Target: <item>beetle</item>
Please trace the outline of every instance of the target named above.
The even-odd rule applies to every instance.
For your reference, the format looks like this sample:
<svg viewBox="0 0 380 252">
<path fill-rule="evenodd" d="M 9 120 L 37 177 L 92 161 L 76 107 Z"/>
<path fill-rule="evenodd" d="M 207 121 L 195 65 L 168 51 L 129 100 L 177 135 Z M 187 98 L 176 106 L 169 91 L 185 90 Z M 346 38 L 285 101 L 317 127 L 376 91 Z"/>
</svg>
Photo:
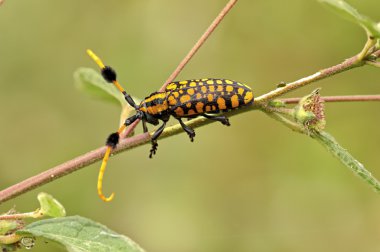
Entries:
<svg viewBox="0 0 380 252">
<path fill-rule="evenodd" d="M 130 105 L 135 108 L 136 114 L 125 121 L 126 126 L 131 124 L 137 119 L 141 119 L 144 125 L 146 122 L 154 125 L 158 125 L 160 119 L 163 123 L 151 137 L 152 145 L 149 157 L 151 158 L 156 152 L 158 144 L 157 140 L 163 131 L 171 115 L 177 119 L 184 130 L 188 135 L 191 141 L 193 141 L 195 134 L 194 130 L 182 122 L 182 118 L 193 118 L 199 116 L 203 116 L 209 119 L 219 121 L 224 125 L 229 126 L 230 124 L 228 118 L 220 113 L 246 105 L 253 103 L 253 94 L 249 87 L 245 85 L 235 81 L 224 79 L 214 79 L 208 78 L 206 79 L 196 79 L 169 83 L 164 92 L 155 92 L 148 96 L 138 106 L 130 97 L 126 98 Z M 103 75 L 108 77 L 111 68 L 104 68 Z M 109 141 L 111 145 L 115 144 L 113 141 Z M 146 126 L 143 126 L 146 133 Z"/>
<path fill-rule="evenodd" d="M 158 145 L 157 140 L 165 128 L 167 123 L 171 116 L 178 120 L 183 129 L 188 135 L 192 142 L 195 136 L 195 131 L 181 120 L 184 118 L 194 118 L 199 116 L 203 116 L 211 120 L 220 121 L 223 125 L 230 126 L 228 118 L 221 113 L 254 103 L 254 97 L 251 88 L 244 84 L 233 80 L 209 78 L 172 82 L 167 85 L 164 91 L 152 93 L 137 105 L 133 99 L 121 86 L 117 80 L 117 76 L 115 70 L 109 66 L 105 66 L 98 56 L 95 55 L 91 50 L 87 50 L 88 55 L 95 61 L 100 68 L 103 77 L 108 83 L 113 83 L 124 96 L 127 103 L 135 109 L 136 113 L 132 116 L 126 119 L 124 123 L 117 132 L 111 134 L 107 139 L 106 144 L 107 148 L 99 174 L 98 183 L 98 193 L 101 198 L 106 201 L 112 200 L 113 194 L 108 198 L 105 198 L 101 191 L 102 178 L 111 150 L 117 146 L 122 131 L 137 120 L 141 120 L 143 125 L 143 132 L 148 132 L 146 122 L 157 126 L 161 120 L 163 124 L 155 131 L 151 137 L 152 146 L 149 155 L 150 159 L 156 153 Z"/>
</svg>

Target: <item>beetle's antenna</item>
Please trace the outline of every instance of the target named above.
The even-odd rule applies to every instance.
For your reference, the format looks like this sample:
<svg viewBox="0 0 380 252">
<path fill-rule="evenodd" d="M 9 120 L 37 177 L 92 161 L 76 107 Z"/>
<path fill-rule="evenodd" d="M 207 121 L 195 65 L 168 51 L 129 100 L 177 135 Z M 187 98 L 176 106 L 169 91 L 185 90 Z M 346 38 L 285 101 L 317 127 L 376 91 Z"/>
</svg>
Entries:
<svg viewBox="0 0 380 252">
<path fill-rule="evenodd" d="M 97 187 L 99 196 L 103 201 L 108 202 L 112 200 L 114 196 L 113 192 L 109 197 L 105 197 L 102 191 L 103 178 L 108 161 L 110 155 L 112 150 L 116 147 L 118 143 L 120 138 L 120 134 L 124 131 L 126 127 L 130 125 L 134 122 L 139 119 L 141 120 L 142 119 L 142 115 L 141 113 L 137 113 L 137 114 L 130 117 L 126 119 L 123 125 L 119 128 L 117 132 L 111 134 L 107 139 L 106 144 L 107 148 L 105 154 L 103 158 L 98 177 L 98 182 Z"/>
<path fill-rule="evenodd" d="M 97 187 L 98 194 L 101 199 L 106 202 L 112 201 L 114 197 L 114 193 L 113 193 L 108 197 L 105 196 L 102 191 L 103 178 L 108 161 L 110 155 L 112 150 L 115 148 L 119 141 L 120 135 L 126 127 L 128 125 L 124 124 L 117 130 L 119 131 L 116 132 L 111 134 L 108 138 L 106 142 L 106 144 L 107 148 L 104 156 L 102 162 L 99 172 L 98 176 Z"/>
<path fill-rule="evenodd" d="M 109 66 L 105 66 L 101 59 L 91 50 L 87 48 L 87 53 L 93 60 L 101 69 L 101 73 L 103 77 L 107 82 L 112 83 L 113 83 L 118 90 L 124 95 L 125 99 L 130 105 L 136 109 L 137 109 L 137 105 L 136 104 L 130 95 L 126 93 L 124 89 L 117 80 L 116 72 L 113 68 Z"/>
<path fill-rule="evenodd" d="M 115 194 L 113 192 L 109 197 L 105 197 L 102 191 L 103 178 L 104 174 L 107 164 L 112 148 L 111 146 L 107 146 L 107 149 L 103 158 L 101 166 L 99 171 L 97 185 L 97 189 L 98 195 L 103 201 L 108 202 L 113 200 Z"/>
<path fill-rule="evenodd" d="M 114 197 L 114 192 L 108 197 L 105 196 L 102 191 L 103 185 L 103 177 L 107 166 L 108 160 L 110 156 L 113 149 L 115 148 L 119 141 L 120 135 L 124 130 L 129 123 L 127 120 L 118 130 L 117 132 L 111 134 L 108 138 L 106 142 L 107 148 L 102 161 L 98 176 L 97 187 L 98 194 L 101 199 L 106 202 L 112 201 Z M 113 83 L 118 90 L 123 94 L 126 100 L 132 107 L 137 108 L 137 106 L 131 97 L 126 92 L 116 79 L 116 73 L 110 66 L 105 66 L 101 59 L 91 50 L 88 48 L 87 53 L 101 69 L 102 77 L 108 82 Z"/>
<path fill-rule="evenodd" d="M 93 60 L 102 70 L 109 68 L 110 67 L 105 66 L 101 59 L 91 50 L 89 49 L 87 49 L 87 53 Z M 123 88 L 116 79 L 116 73 L 113 71 L 114 72 L 112 78 L 111 76 L 108 78 L 104 77 L 104 73 L 103 76 L 108 82 L 109 79 L 113 79 L 109 81 L 112 82 L 120 92 L 124 93 L 125 91 Z"/>
</svg>

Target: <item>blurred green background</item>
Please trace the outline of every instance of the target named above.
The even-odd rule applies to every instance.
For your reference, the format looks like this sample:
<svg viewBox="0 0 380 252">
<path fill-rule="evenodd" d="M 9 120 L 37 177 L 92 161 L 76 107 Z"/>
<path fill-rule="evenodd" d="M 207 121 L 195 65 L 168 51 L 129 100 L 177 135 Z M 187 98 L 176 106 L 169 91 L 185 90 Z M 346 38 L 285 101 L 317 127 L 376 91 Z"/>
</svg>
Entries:
<svg viewBox="0 0 380 252">
<path fill-rule="evenodd" d="M 114 230 L 129 236 L 148 251 L 198 251 L 202 252 L 247 251 L 380 251 L 380 197 L 315 141 L 291 131 L 259 112 L 252 112 L 230 118 L 232 127 L 228 128 L 216 123 L 198 129 L 194 144 L 183 134 L 160 141 L 158 153 L 151 161 L 148 157 L 149 144 L 111 158 L 104 182 L 105 193 L 116 192 L 116 199 L 111 203 L 105 204 L 96 196 L 97 163 L 0 205 L 2 213 L 15 205 L 19 211 L 32 211 L 38 206 L 36 198 L 38 192 L 44 191 L 53 195 L 64 204 L 69 215 L 81 215 L 102 223 Z M 90 47 L 118 71 L 120 81 L 133 96 L 142 98 L 159 88 L 228 0 L 160 1 L 145 0 L 75 1 L 53 1 L 49 0 L 17 1 L 6 0 L 0 8 L 0 172 L 0 188 L 5 188 L 102 145 L 106 137 L 118 127 L 120 110 L 115 106 L 92 99 L 77 90 L 73 84 L 73 72 L 81 66 L 97 68 L 84 51 Z M 337 16 L 315 1 L 294 0 L 286 1 L 256 1 L 240 0 L 211 37 L 177 79 L 216 77 L 235 79 L 250 84 L 257 96 L 271 90 L 281 81 L 292 81 L 338 63 L 360 51 L 366 39 L 361 28 Z M 327 131 L 379 178 L 379 103 L 326 104 Z M 292 93 L 290 97 L 301 96 L 320 86 L 324 95 L 379 94 L 380 70 L 367 66 L 335 76 Z M 351 0 L 351 4 L 367 15 L 379 20 L 379 1 Z M 39 241 L 34 251 L 65 251 L 52 244 Z"/>
</svg>

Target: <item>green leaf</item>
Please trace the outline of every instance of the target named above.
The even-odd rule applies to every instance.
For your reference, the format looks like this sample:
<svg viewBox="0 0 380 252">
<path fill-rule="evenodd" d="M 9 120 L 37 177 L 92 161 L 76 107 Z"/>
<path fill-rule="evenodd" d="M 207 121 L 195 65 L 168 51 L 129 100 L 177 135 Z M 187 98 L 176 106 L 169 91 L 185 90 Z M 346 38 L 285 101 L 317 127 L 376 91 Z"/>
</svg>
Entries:
<svg viewBox="0 0 380 252">
<path fill-rule="evenodd" d="M 119 104 L 123 107 L 126 103 L 123 95 L 111 84 L 106 82 L 101 75 L 96 71 L 90 68 L 79 68 L 74 74 L 74 79 L 76 87 L 86 93 L 93 97 L 97 98 L 114 103 L 115 104 Z"/>
<path fill-rule="evenodd" d="M 30 234 L 55 241 L 63 245 L 71 252 L 132 252 L 145 252 L 142 248 L 126 236 L 120 235 L 104 226 L 91 220 L 78 216 L 72 216 L 70 217 L 56 218 L 43 220 L 32 223 L 23 229 L 17 232 L 19 234 Z"/>
<path fill-rule="evenodd" d="M 76 87 L 86 93 L 93 97 L 108 101 L 114 104 L 121 106 L 120 125 L 124 123 L 125 119 L 129 117 L 136 110 L 128 104 L 125 100 L 124 95 L 111 84 L 106 82 L 102 76 L 96 71 L 90 68 L 79 68 L 74 74 L 74 78 Z M 132 96 L 132 98 L 137 105 L 142 101 Z"/>
<path fill-rule="evenodd" d="M 38 199 L 40 204 L 40 208 L 39 212 L 43 214 L 44 215 L 52 217 L 62 217 L 66 216 L 66 212 L 64 207 L 63 206 L 63 205 L 50 195 L 46 193 L 42 192 L 38 194 Z"/>
<path fill-rule="evenodd" d="M 353 172 L 360 177 L 365 180 L 368 184 L 372 186 L 376 192 L 380 192 L 380 182 L 374 177 L 372 175 L 368 170 L 345 149 L 341 146 L 339 144 L 331 135 L 326 132 L 320 131 L 322 132 L 314 132 L 311 136 L 324 146 L 347 167 Z"/>
<path fill-rule="evenodd" d="M 362 20 L 363 16 L 354 8 L 346 2 L 342 0 L 319 0 L 321 3 L 330 8 L 334 11 L 341 15 L 343 17 L 351 21 L 356 22 Z"/>
<path fill-rule="evenodd" d="M 360 25 L 361 26 L 366 30 L 369 35 L 375 37 L 379 39 L 380 37 L 380 27 L 377 25 L 378 24 L 368 17 L 361 14 L 354 8 L 346 2 L 342 0 L 319 0 L 319 3 L 320 2 L 345 18 Z"/>
</svg>

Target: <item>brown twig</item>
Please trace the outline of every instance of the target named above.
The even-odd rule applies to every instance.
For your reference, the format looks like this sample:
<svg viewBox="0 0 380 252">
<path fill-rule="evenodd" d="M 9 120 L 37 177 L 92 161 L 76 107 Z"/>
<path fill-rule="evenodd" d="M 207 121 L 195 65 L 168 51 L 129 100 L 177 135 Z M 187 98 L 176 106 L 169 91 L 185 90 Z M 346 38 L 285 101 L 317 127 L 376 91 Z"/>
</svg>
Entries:
<svg viewBox="0 0 380 252">
<path fill-rule="evenodd" d="M 38 208 L 37 210 L 33 212 L 23 213 L 10 214 L 0 215 L 0 220 L 16 220 L 30 218 L 40 218 L 44 216 L 40 212 Z"/>
<path fill-rule="evenodd" d="M 352 95 L 350 96 L 327 96 L 321 97 L 322 100 L 326 102 L 341 102 L 360 101 L 380 101 L 380 95 Z M 281 99 L 281 101 L 287 104 L 291 104 L 298 103 L 301 98 L 283 98 L 285 99 Z"/>
<path fill-rule="evenodd" d="M 238 0 L 230 0 L 215 19 L 203 34 L 193 47 L 185 57 L 179 64 L 172 74 L 169 77 L 159 91 L 164 91 L 167 85 L 168 84 L 174 80 L 190 60 L 198 50 L 208 38 L 210 35 L 220 23 L 228 12 L 230 11 L 237 1 Z"/>
<path fill-rule="evenodd" d="M 293 82 L 289 83 L 282 87 L 276 89 L 272 91 L 258 97 L 255 100 L 257 103 L 264 104 L 269 101 L 282 95 L 309 84 L 313 82 L 321 80 L 331 76 L 348 70 L 354 68 L 365 65 L 366 63 L 365 59 L 358 62 L 359 57 L 357 54 L 341 63 L 336 65 L 319 71 L 311 75 Z M 380 54 L 380 50 L 376 50 L 378 51 L 373 52 L 370 56 L 375 58 L 379 58 Z"/>
</svg>

